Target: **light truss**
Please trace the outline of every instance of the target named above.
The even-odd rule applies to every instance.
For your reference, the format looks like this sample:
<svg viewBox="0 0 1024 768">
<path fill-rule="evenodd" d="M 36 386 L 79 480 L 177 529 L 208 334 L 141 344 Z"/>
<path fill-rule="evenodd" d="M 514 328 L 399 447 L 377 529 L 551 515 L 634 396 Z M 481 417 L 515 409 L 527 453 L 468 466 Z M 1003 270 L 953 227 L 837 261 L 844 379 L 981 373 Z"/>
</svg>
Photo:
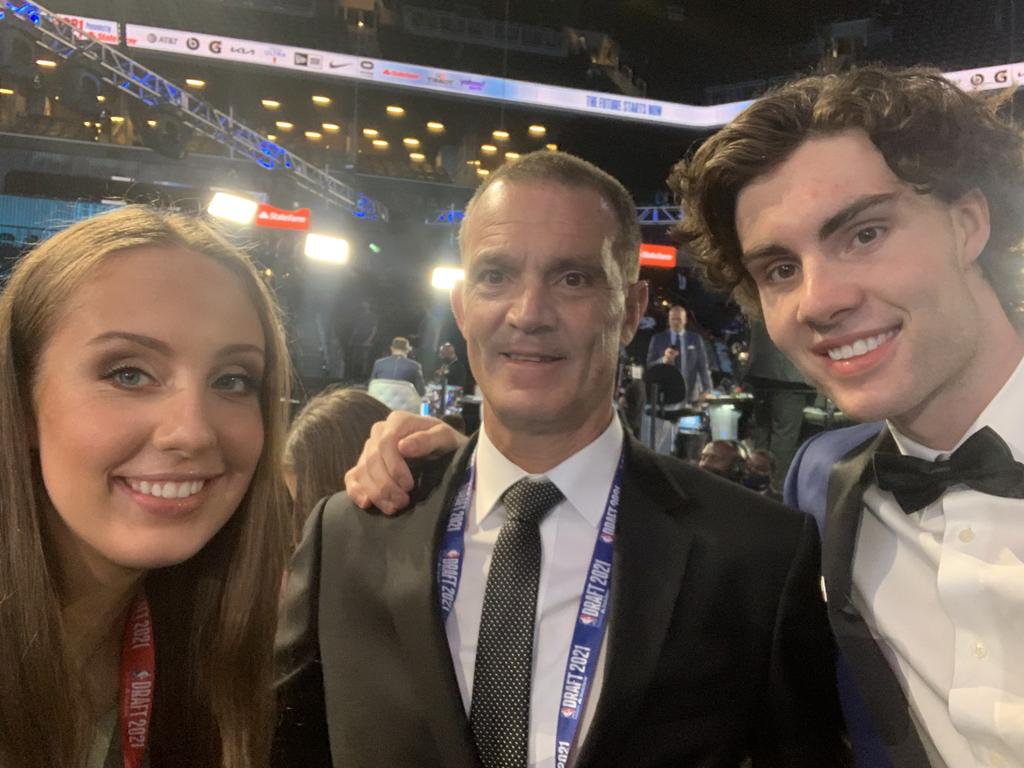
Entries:
<svg viewBox="0 0 1024 768">
<path fill-rule="evenodd" d="M 683 215 L 680 206 L 645 206 L 636 208 L 639 226 L 669 226 L 682 220 Z M 441 226 L 456 226 L 460 225 L 465 215 L 464 211 L 453 207 L 449 207 L 428 215 L 425 220 L 426 225 Z"/>
<path fill-rule="evenodd" d="M 36 42 L 70 63 L 85 69 L 108 84 L 151 107 L 169 108 L 185 125 L 269 170 L 278 170 L 288 173 L 299 186 L 328 202 L 367 220 L 388 219 L 386 207 L 359 193 L 352 187 L 292 153 L 226 114 L 203 101 L 117 50 L 86 35 L 41 6 L 7 1 L 0 12 L 0 23 L 12 25 L 31 36 Z"/>
</svg>

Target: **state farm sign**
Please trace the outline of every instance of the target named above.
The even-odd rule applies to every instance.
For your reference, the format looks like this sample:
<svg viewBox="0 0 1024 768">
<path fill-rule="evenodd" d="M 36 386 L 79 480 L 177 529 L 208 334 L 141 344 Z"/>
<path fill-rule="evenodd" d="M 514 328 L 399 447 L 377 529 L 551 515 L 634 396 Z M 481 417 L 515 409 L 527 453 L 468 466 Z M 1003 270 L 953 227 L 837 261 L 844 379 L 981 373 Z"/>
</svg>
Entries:
<svg viewBox="0 0 1024 768">
<path fill-rule="evenodd" d="M 256 226 L 271 228 L 308 231 L 310 224 L 310 208 L 304 208 L 293 210 L 280 209 L 266 204 L 259 204 L 255 219 Z"/>
</svg>

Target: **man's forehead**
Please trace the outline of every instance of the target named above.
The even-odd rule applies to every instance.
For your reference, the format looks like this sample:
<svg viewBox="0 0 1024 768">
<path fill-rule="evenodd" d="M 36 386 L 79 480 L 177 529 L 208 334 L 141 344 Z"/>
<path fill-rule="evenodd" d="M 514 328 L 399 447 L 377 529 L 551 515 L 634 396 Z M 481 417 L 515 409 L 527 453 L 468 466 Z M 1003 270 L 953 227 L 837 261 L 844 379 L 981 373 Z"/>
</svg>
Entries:
<svg viewBox="0 0 1024 768">
<path fill-rule="evenodd" d="M 751 241 L 779 228 L 797 227 L 816 230 L 832 215 L 867 195 L 878 195 L 899 191 L 908 186 L 890 170 L 878 149 L 862 131 L 850 131 L 830 136 L 807 139 L 783 162 L 745 185 L 737 196 L 736 215 L 736 231 L 745 250 L 760 245 Z"/>
</svg>

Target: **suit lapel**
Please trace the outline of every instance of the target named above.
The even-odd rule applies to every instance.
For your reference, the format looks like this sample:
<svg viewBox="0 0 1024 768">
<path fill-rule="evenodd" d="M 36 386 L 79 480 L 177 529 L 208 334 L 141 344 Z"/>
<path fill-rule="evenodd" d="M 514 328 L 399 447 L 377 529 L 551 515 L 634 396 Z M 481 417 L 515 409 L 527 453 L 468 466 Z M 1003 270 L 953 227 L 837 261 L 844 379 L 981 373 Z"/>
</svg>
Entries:
<svg viewBox="0 0 1024 768">
<path fill-rule="evenodd" d="M 453 460 L 441 483 L 431 495 L 406 516 L 407 529 L 402 537 L 403 546 L 386 549 L 388 564 L 385 591 L 396 629 L 411 676 L 439 751 L 448 766 L 478 766 L 479 762 L 462 701 L 440 610 L 435 571 L 441 532 L 446 523 L 454 494 L 464 479 L 466 466 L 476 444 L 474 439 Z"/>
<path fill-rule="evenodd" d="M 863 704 L 854 701 L 853 706 L 846 700 L 854 693 L 841 691 L 848 719 L 862 706 L 866 706 L 873 727 L 889 751 L 895 765 L 926 766 L 928 762 L 922 743 L 910 716 L 909 706 L 898 679 L 852 599 L 853 565 L 863 509 L 863 493 L 874 480 L 869 465 L 876 452 L 895 450 L 895 443 L 888 428 L 883 428 L 880 433 L 849 453 L 834 466 L 829 478 L 827 517 L 822 553 L 823 561 L 822 569 L 825 581 L 830 622 L 843 657 L 841 678 L 848 673 Z"/>
<path fill-rule="evenodd" d="M 868 467 L 875 452 L 887 442 L 893 441 L 888 428 L 883 428 L 881 432 L 847 454 L 834 467 L 829 478 L 827 499 L 827 514 L 823 546 L 823 572 L 829 604 L 844 611 L 854 611 L 851 600 L 852 584 L 852 564 L 862 512 L 862 495 L 871 479 Z"/>
<path fill-rule="evenodd" d="M 692 535 L 671 513 L 686 504 L 686 498 L 668 487 L 668 480 L 654 463 L 651 454 L 633 438 L 628 438 L 621 507 L 617 524 L 613 562 L 611 612 L 606 645 L 607 658 L 600 696 L 587 736 L 579 751 L 578 766 L 582 768 L 613 751 L 620 739 L 622 730 L 633 718 L 650 686 L 661 653 L 684 573 Z"/>
</svg>

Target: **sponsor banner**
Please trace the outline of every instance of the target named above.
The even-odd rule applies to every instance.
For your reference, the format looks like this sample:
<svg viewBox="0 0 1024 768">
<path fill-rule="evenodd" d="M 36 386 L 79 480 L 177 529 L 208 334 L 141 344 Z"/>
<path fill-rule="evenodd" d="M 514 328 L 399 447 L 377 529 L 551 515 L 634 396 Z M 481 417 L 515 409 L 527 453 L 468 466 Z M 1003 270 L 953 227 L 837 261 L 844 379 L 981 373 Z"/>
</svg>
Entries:
<svg viewBox="0 0 1024 768">
<path fill-rule="evenodd" d="M 750 102 L 702 107 L 606 94 L 385 60 L 187 31 L 127 24 L 125 28 L 126 44 L 132 48 L 191 56 L 251 63 L 298 72 L 311 72 L 330 77 L 369 80 L 382 84 L 575 112 L 686 127 L 717 127 L 727 122 Z"/>
<path fill-rule="evenodd" d="M 255 64 L 293 71 L 357 80 L 369 80 L 382 84 L 563 111 L 692 129 L 710 129 L 725 125 L 746 108 L 752 101 L 735 102 L 710 106 L 698 106 L 515 80 L 351 55 L 186 31 L 127 24 L 125 30 L 126 44 L 133 48 Z M 968 90 L 984 90 L 1011 86 L 1024 80 L 1024 62 L 948 73 L 949 80 Z"/>
<path fill-rule="evenodd" d="M 121 41 L 119 26 L 116 21 L 64 14 L 57 14 L 58 18 L 67 23 L 83 34 L 102 43 L 110 45 L 119 45 Z"/>
<path fill-rule="evenodd" d="M 973 91 L 987 90 L 1011 87 L 1024 82 L 1024 61 L 1013 64 L 1009 64 L 957 71 L 945 74 L 947 78 L 964 90 Z"/>
<path fill-rule="evenodd" d="M 290 210 L 277 208 L 264 203 L 258 205 L 254 223 L 259 227 L 307 231 L 310 224 L 310 208 L 305 208 Z"/>
<path fill-rule="evenodd" d="M 642 243 L 640 250 L 640 265 L 661 268 L 675 268 L 677 260 L 677 249 L 673 246 L 650 244 Z"/>
</svg>

